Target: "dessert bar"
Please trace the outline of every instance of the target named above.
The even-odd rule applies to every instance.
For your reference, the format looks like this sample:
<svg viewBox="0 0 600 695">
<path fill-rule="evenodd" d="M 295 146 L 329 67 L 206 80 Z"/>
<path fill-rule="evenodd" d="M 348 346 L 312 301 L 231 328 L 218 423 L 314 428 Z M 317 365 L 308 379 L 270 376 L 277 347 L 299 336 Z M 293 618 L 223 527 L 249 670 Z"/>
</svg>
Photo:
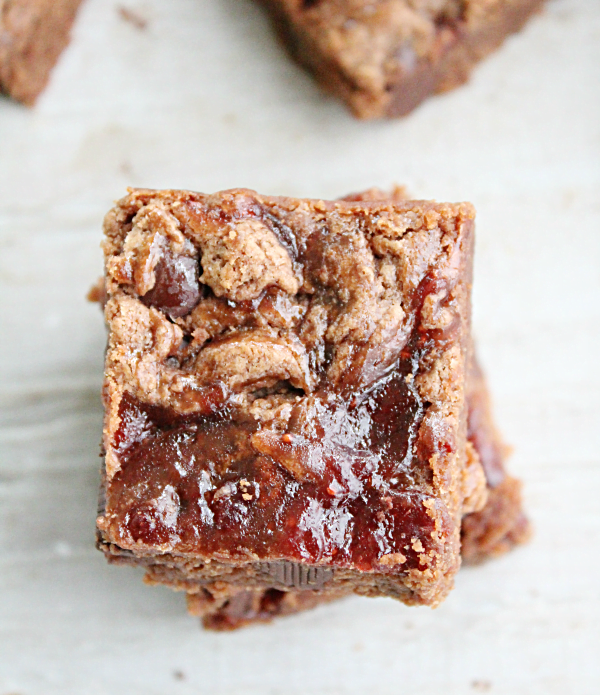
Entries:
<svg viewBox="0 0 600 695">
<path fill-rule="evenodd" d="M 81 0 L 0 0 L 0 91 L 28 105 L 32 105 L 45 87 L 52 69 L 69 40 L 70 30 Z"/>
<path fill-rule="evenodd" d="M 103 396 L 105 406 L 103 498 L 98 519 L 99 544 L 110 560 L 145 566 L 151 579 L 197 594 L 232 596 L 242 590 L 266 590 L 265 602 L 293 589 L 307 596 L 284 596 L 282 613 L 350 592 L 371 596 L 390 596 L 411 604 L 437 605 L 448 593 L 460 563 L 460 525 L 463 515 L 483 509 L 488 494 L 483 467 L 467 436 L 466 376 L 471 357 L 470 302 L 474 215 L 473 206 L 392 199 L 303 200 L 264 196 L 242 188 L 210 195 L 179 191 L 132 190 L 105 218 L 106 316 L 109 333 Z"/>
<path fill-rule="evenodd" d="M 358 118 L 398 117 L 407 114 L 432 93 L 447 91 L 465 82 L 476 63 L 499 46 L 508 35 L 519 30 L 533 12 L 541 6 L 543 0 L 260 0 L 270 12 L 287 48 L 296 59 L 310 70 L 325 88 L 344 100 Z"/>
</svg>

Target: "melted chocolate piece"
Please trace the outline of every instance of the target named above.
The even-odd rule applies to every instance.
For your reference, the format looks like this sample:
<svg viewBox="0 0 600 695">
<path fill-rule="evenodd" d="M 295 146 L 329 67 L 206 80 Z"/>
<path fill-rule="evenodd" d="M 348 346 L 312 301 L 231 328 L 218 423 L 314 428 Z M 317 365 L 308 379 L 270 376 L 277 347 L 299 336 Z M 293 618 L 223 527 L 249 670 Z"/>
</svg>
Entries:
<svg viewBox="0 0 600 695">
<path fill-rule="evenodd" d="M 306 565 L 284 561 L 279 561 L 275 562 L 264 562 L 260 564 L 260 570 L 269 577 L 268 581 L 285 587 L 303 590 L 317 590 L 323 588 L 323 585 L 332 579 L 333 575 L 333 569 L 326 567 L 311 567 Z"/>
<path fill-rule="evenodd" d="M 155 269 L 155 286 L 139 299 L 147 306 L 152 306 L 164 312 L 172 318 L 177 318 L 185 316 L 198 304 L 202 295 L 198 278 L 198 263 L 195 259 L 182 255 L 176 256 L 168 249 L 164 249 L 161 257 Z"/>
</svg>

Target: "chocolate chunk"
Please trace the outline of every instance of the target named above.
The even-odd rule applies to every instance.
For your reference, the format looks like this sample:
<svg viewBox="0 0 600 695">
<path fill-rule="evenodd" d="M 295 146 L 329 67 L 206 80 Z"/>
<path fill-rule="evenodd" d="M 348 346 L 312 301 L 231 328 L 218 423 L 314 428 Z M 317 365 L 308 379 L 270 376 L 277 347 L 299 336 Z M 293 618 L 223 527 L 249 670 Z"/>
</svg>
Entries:
<svg viewBox="0 0 600 695">
<path fill-rule="evenodd" d="M 155 286 L 140 298 L 146 306 L 152 306 L 164 312 L 172 318 L 180 318 L 190 313 L 200 300 L 201 296 L 201 291 L 198 278 L 198 263 L 195 259 L 182 255 L 176 256 L 166 249 L 163 253 L 155 268 Z"/>
<path fill-rule="evenodd" d="M 285 587 L 301 590 L 317 590 L 332 579 L 334 570 L 327 567 L 312 567 L 301 564 L 284 561 L 272 562 L 260 563 L 260 572 L 268 575 L 270 581 Z"/>
</svg>

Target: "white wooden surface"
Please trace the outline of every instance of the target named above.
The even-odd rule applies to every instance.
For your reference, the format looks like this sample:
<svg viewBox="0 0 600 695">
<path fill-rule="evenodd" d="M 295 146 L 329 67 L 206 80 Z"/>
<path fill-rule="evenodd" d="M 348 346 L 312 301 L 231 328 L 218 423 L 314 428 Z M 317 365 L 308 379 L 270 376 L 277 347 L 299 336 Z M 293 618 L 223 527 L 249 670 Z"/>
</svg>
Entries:
<svg viewBox="0 0 600 695">
<path fill-rule="evenodd" d="M 122 0 L 148 21 L 145 31 L 124 20 L 114 0 L 88 0 L 49 88 L 34 111 L 0 99 L 0 695 L 329 694 L 600 694 L 600 144 L 600 1 L 557 0 L 479 68 L 469 86 L 429 102 L 405 120 L 389 123 L 356 123 L 283 55 L 261 11 L 247 0 Z M 105 331 L 97 308 L 84 302 L 86 289 L 102 270 L 99 246 L 102 215 L 128 184 L 212 190 L 243 185 L 268 193 L 330 197 L 374 185 L 387 186 L 405 182 L 416 196 L 475 202 L 479 212 L 474 324 L 502 428 L 515 450 L 511 469 L 525 479 L 527 503 L 537 530 L 531 545 L 485 567 L 461 572 L 452 597 L 438 610 L 408 608 L 388 600 L 353 599 L 274 624 L 232 634 L 207 634 L 186 614 L 182 595 L 143 585 L 138 571 L 108 566 L 93 547 L 101 409 L 99 397 Z"/>
</svg>

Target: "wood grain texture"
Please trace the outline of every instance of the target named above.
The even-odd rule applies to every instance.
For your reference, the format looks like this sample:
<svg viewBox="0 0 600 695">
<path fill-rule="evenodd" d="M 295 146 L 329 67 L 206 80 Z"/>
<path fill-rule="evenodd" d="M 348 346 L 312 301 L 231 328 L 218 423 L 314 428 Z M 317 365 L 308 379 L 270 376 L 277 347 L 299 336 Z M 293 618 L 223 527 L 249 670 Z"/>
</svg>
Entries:
<svg viewBox="0 0 600 695">
<path fill-rule="evenodd" d="M 391 123 L 357 123 L 289 61 L 271 34 L 266 17 L 250 0 L 88 1 L 83 5 L 71 43 L 34 111 L 0 99 L 0 695 L 237 694 L 492 694 L 586 695 L 600 692 L 600 592 L 600 398 L 600 4 L 594 0 L 553 0 L 544 12 L 477 69 L 469 86 L 429 101 L 407 119 Z M 406 183 L 415 196 L 474 201 L 478 214 L 474 326 L 502 430 L 515 449 L 511 470 L 525 480 L 525 495 L 537 532 L 530 545 L 493 563 L 461 572 L 454 592 L 439 609 L 411 609 L 387 600 L 351 599 L 267 626 L 225 635 L 204 633 L 185 612 L 184 596 L 142 584 L 139 571 L 108 566 L 93 547 L 101 413 L 99 394 L 105 336 L 98 308 L 85 302 L 85 292 L 101 271 L 100 232 L 102 215 L 128 185 L 216 190 L 245 184 L 265 193 L 330 197 L 393 182 Z M 145 29 L 123 18 L 122 5 L 144 18 Z"/>
</svg>

